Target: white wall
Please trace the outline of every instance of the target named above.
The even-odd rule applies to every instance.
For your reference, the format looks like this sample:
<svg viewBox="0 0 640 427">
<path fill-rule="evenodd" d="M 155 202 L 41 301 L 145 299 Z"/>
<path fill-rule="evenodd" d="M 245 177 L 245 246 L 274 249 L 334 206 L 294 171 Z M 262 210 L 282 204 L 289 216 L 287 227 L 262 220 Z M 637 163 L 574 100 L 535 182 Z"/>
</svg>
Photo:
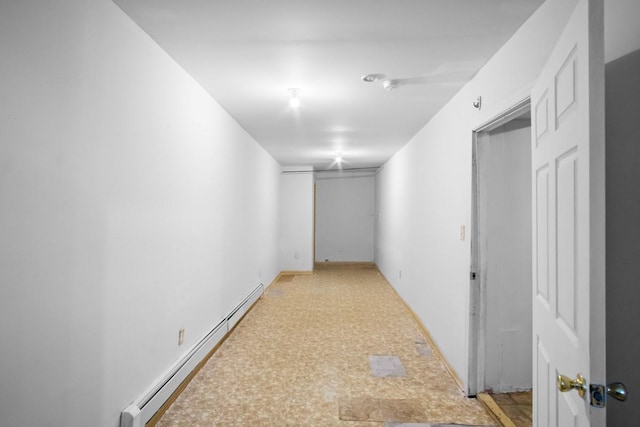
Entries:
<svg viewBox="0 0 640 427">
<path fill-rule="evenodd" d="M 314 180 L 312 169 L 308 167 L 284 169 L 290 173 L 283 173 L 280 177 L 280 244 L 279 248 L 280 270 L 285 271 L 300 271 L 309 272 L 313 270 L 314 258 L 313 254 L 314 244 Z"/>
<path fill-rule="evenodd" d="M 278 274 L 278 221 L 279 165 L 242 130 L 215 101 L 113 3 L 107 0 L 71 0 L 63 2 L 1 2 L 0 8 L 0 180 L 0 322 L 3 328 L 0 352 L 0 424 L 4 426 L 118 426 L 120 411 L 138 396 L 261 281 L 267 284 Z M 177 347 L 178 329 L 186 328 L 185 345 Z"/>
<path fill-rule="evenodd" d="M 532 387 L 532 278 L 531 195 L 531 134 L 530 119 L 512 121 L 490 132 L 486 137 L 478 139 L 478 215 L 481 265 L 480 274 L 485 292 L 486 331 L 485 336 L 485 388 L 498 392 L 528 389 Z"/>
<path fill-rule="evenodd" d="M 636 0 L 604 0 L 604 15 L 605 49 L 605 62 L 609 62 L 635 51 L 640 48 L 640 27 L 637 23 L 640 12 L 640 3 Z"/>
<path fill-rule="evenodd" d="M 573 1 L 547 0 L 463 89 L 459 92 L 383 167 L 376 180 L 376 262 L 382 272 L 429 329 L 434 340 L 462 381 L 466 382 L 468 370 L 469 283 L 470 253 L 469 239 L 460 240 L 460 225 L 469 226 L 471 211 L 472 130 L 526 97 L 574 5 Z M 479 112 L 471 102 L 482 95 L 483 107 Z"/>
<path fill-rule="evenodd" d="M 316 196 L 316 261 L 363 262 L 373 262 L 374 223 L 374 187 L 375 179 L 372 175 L 368 177 L 344 177 L 320 179 L 316 178 L 317 191 Z"/>
</svg>

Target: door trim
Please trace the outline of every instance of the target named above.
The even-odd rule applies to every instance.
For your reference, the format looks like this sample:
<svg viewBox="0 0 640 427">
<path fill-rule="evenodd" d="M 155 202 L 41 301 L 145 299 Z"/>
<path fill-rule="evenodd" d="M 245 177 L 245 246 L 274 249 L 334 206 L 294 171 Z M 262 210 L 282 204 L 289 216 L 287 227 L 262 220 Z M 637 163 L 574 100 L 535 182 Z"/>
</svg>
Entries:
<svg viewBox="0 0 640 427">
<path fill-rule="evenodd" d="M 478 212 L 478 182 L 477 149 L 479 139 L 486 138 L 489 132 L 531 110 L 531 99 L 528 95 L 510 107 L 478 126 L 472 130 L 472 194 L 471 201 L 472 205 L 471 214 L 471 240 L 470 244 L 471 250 L 469 293 L 469 350 L 467 388 L 466 392 L 468 396 L 474 396 L 479 392 L 484 390 L 485 365 L 484 352 L 485 347 L 486 303 L 485 284 L 482 280 L 482 273 L 480 269 L 480 260 Z M 475 272 L 475 279 L 471 277 Z"/>
</svg>

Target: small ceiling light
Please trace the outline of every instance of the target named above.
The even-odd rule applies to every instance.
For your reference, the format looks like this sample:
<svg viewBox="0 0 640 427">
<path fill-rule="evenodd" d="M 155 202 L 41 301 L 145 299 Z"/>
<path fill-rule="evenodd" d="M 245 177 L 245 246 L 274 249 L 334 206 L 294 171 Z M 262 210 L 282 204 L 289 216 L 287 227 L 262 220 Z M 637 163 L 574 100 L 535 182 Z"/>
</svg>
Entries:
<svg viewBox="0 0 640 427">
<path fill-rule="evenodd" d="M 339 154 L 337 157 L 336 155 L 335 161 L 339 166 L 342 163 L 343 159 Z"/>
<path fill-rule="evenodd" d="M 385 78 L 385 75 L 383 74 L 368 74 L 361 77 L 361 79 L 365 82 L 376 82 Z"/>
<path fill-rule="evenodd" d="M 290 94 L 290 98 L 289 103 L 292 108 L 298 108 L 300 105 L 299 92 L 302 91 L 298 88 L 290 88 L 289 90 Z"/>
<path fill-rule="evenodd" d="M 383 82 L 383 88 L 387 91 L 391 91 L 395 89 L 399 86 L 400 82 L 399 80 L 395 79 L 388 79 Z"/>
</svg>

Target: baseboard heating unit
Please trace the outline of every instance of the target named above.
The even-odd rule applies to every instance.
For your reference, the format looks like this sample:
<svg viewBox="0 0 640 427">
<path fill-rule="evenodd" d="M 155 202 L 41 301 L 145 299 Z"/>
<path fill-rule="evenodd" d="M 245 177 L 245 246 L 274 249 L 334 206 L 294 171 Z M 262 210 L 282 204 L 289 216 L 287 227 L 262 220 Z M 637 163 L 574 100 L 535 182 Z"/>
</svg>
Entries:
<svg viewBox="0 0 640 427">
<path fill-rule="evenodd" d="M 209 353 L 232 329 L 264 292 L 264 285 L 261 283 L 239 304 L 232 310 L 208 333 L 198 342 L 180 359 L 171 366 L 166 373 L 121 413 L 120 427 L 143 427 L 149 421 L 193 370 Z"/>
</svg>

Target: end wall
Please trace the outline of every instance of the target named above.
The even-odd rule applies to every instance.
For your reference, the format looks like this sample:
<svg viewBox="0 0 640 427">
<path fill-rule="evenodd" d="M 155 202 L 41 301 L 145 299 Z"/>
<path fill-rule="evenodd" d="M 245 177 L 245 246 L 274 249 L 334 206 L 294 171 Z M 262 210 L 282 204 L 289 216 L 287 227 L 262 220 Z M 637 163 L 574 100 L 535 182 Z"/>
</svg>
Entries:
<svg viewBox="0 0 640 427">
<path fill-rule="evenodd" d="M 373 262 L 374 232 L 374 177 L 345 176 L 334 178 L 316 178 L 317 191 L 316 204 L 316 262 L 330 261 L 335 262 Z"/>
<path fill-rule="evenodd" d="M 118 426 L 120 412 L 262 281 L 267 285 L 278 275 L 278 223 L 279 165 L 188 75 L 110 0 L 72 0 L 61 2 L 0 2 L 0 206 L 0 324 L 4 326 L 0 348 L 0 423 L 4 426 Z M 178 347 L 178 329 L 186 328 L 185 345 Z"/>
</svg>

